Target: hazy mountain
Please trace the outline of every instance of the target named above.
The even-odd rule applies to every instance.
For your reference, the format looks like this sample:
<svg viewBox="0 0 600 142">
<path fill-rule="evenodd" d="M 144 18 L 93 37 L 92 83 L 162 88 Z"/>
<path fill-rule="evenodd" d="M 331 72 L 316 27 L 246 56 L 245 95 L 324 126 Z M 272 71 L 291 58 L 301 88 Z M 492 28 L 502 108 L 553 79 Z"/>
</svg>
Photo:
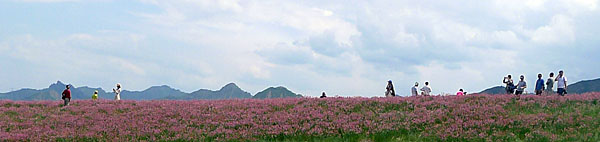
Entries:
<svg viewBox="0 0 600 142">
<path fill-rule="evenodd" d="M 61 94 L 66 85 L 59 81 L 58 82 L 50 85 L 49 88 L 39 90 L 33 89 L 28 89 L 28 88 L 15 91 L 6 93 L 1 93 L 0 95 L 0 99 L 21 100 L 60 100 L 61 96 Z M 59 86 L 62 86 L 62 89 L 59 88 Z"/>
<path fill-rule="evenodd" d="M 147 100 L 164 99 L 170 97 L 180 97 L 185 95 L 187 94 L 178 90 L 177 90 L 165 85 L 161 85 L 163 86 L 154 86 L 142 91 L 133 91 L 123 90 L 121 93 L 121 99 L 132 100 Z M 114 98 L 114 94 L 112 94 L 112 98 Z M 112 88 L 111 91 L 112 93 Z"/>
<path fill-rule="evenodd" d="M 195 99 L 207 99 L 211 100 L 222 99 L 239 99 L 252 98 L 252 95 L 249 93 L 244 91 L 235 84 L 233 83 L 229 83 L 223 87 L 219 90 L 215 91 L 205 89 L 201 89 L 197 91 L 195 91 L 185 96 L 179 98 L 182 99 L 188 100 Z M 170 99 L 178 99 L 176 98 L 167 98 Z"/>
<path fill-rule="evenodd" d="M 251 98 L 258 99 L 277 98 L 299 98 L 303 96 L 294 93 L 287 89 L 287 88 L 281 86 L 279 87 L 270 87 L 258 93 L 254 96 Z"/>
<path fill-rule="evenodd" d="M 166 85 L 158 86 L 154 86 L 142 91 L 135 91 L 123 90 L 121 93 L 121 99 L 126 100 L 146 100 L 169 99 L 183 100 L 202 99 L 232 99 L 237 98 L 241 99 L 248 98 L 252 98 L 251 94 L 242 90 L 238 86 L 233 83 L 229 83 L 220 89 L 221 90 L 214 91 L 203 89 L 190 93 L 186 93 L 176 89 L 174 89 Z M 0 93 L 0 99 L 17 100 L 61 100 L 62 92 L 65 88 L 66 84 L 59 81 L 52 84 L 47 88 L 39 90 L 33 89 L 23 89 L 11 92 L 4 93 Z M 97 90 L 99 98 L 104 99 L 114 99 L 114 95 L 112 88 L 107 92 L 101 88 L 93 88 L 85 86 L 81 87 L 77 87 L 71 84 L 71 95 L 73 100 L 87 99 L 91 99 L 93 92 Z"/>
<path fill-rule="evenodd" d="M 600 78 L 598 79 L 590 80 L 586 80 L 580 81 L 576 83 L 572 84 L 568 86 L 567 91 L 570 94 L 578 94 L 590 92 L 600 92 Z"/>
<path fill-rule="evenodd" d="M 484 90 L 478 93 L 483 94 L 506 94 L 505 86 L 498 86 L 490 88 Z"/>
</svg>

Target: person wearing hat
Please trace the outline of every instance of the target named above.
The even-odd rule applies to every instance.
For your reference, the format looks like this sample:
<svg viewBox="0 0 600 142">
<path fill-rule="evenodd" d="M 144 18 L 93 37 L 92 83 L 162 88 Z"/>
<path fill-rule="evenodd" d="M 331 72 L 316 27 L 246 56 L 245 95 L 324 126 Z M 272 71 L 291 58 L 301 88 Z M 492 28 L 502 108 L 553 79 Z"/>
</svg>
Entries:
<svg viewBox="0 0 600 142">
<path fill-rule="evenodd" d="M 116 88 L 113 88 L 113 92 L 115 93 L 115 98 L 113 99 L 118 100 L 120 100 L 120 95 L 122 88 L 121 90 L 121 86 L 120 83 L 117 83 L 116 86 L 118 88 L 114 89 Z"/>
<path fill-rule="evenodd" d="M 95 90 L 94 94 L 92 96 L 92 100 L 97 100 L 98 98 L 98 90 Z"/>
</svg>

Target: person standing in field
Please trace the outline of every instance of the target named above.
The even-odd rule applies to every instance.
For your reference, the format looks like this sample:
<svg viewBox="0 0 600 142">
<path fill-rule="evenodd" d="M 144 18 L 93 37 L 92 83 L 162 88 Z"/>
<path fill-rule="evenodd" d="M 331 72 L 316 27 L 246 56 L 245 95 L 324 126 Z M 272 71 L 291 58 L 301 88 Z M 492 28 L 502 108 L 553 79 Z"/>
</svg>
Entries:
<svg viewBox="0 0 600 142">
<path fill-rule="evenodd" d="M 431 87 L 429 86 L 429 82 L 425 82 L 425 86 L 420 89 L 422 91 L 422 95 L 425 96 L 429 96 L 432 91 Z"/>
<path fill-rule="evenodd" d="M 117 83 L 116 86 L 118 88 L 114 89 L 116 88 L 113 88 L 113 93 L 114 91 L 115 95 L 114 99 L 116 100 L 120 100 L 120 94 L 122 90 L 121 87 L 120 83 Z"/>
<path fill-rule="evenodd" d="M 506 77 L 504 77 L 503 82 L 505 85 L 506 83 L 506 87 L 505 89 L 507 94 L 514 94 L 514 90 L 515 86 L 511 76 L 510 74 Z"/>
<path fill-rule="evenodd" d="M 319 97 L 321 98 L 326 98 L 327 97 L 325 92 L 322 92 L 322 96 Z"/>
<path fill-rule="evenodd" d="M 515 94 L 518 96 L 520 96 L 524 91 L 527 87 L 526 82 L 524 79 L 524 75 L 521 75 L 520 77 L 520 81 L 518 82 Z"/>
<path fill-rule="evenodd" d="M 395 96 L 395 92 L 391 79 L 390 81 L 389 79 L 388 84 L 386 87 L 386 91 L 385 96 L 387 97 L 391 97 Z"/>
<path fill-rule="evenodd" d="M 456 95 L 458 96 L 462 96 L 465 95 L 463 89 L 459 89 L 459 90 Z"/>
<path fill-rule="evenodd" d="M 70 102 L 71 98 L 71 94 L 70 87 L 69 85 L 66 85 L 66 89 L 62 92 L 62 98 L 64 101 L 64 106 L 68 106 Z"/>
<path fill-rule="evenodd" d="M 92 100 L 97 100 L 98 98 L 98 90 L 95 90 L 94 94 L 92 96 Z"/>
<path fill-rule="evenodd" d="M 566 88 L 567 90 L 567 77 L 563 74 L 565 73 L 561 70 L 560 70 L 558 75 L 555 79 L 555 80 L 557 83 L 557 93 L 561 96 L 565 96 L 563 95 L 567 94 Z"/>
<path fill-rule="evenodd" d="M 415 84 L 411 89 L 411 95 L 414 96 L 418 96 L 419 95 L 418 90 L 418 84 L 419 86 L 418 82 L 415 82 Z"/>
<path fill-rule="evenodd" d="M 546 82 L 546 93 L 548 94 L 552 94 L 554 93 L 553 89 L 554 81 L 554 74 L 552 71 L 549 75 L 549 77 Z"/>
<path fill-rule="evenodd" d="M 542 78 L 542 74 L 538 74 L 538 78 L 536 82 L 535 89 L 535 90 L 536 95 L 540 95 L 544 92 L 542 91 L 545 90 L 544 81 Z"/>
</svg>

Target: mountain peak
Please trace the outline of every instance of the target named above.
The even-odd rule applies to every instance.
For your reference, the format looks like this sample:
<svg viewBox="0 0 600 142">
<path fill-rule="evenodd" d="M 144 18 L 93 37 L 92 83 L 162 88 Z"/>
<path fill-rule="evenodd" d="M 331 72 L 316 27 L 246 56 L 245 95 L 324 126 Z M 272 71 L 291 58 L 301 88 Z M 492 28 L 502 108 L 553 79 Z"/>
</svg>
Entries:
<svg viewBox="0 0 600 142">
<path fill-rule="evenodd" d="M 219 90 L 230 90 L 228 89 L 242 90 L 234 83 L 228 83 L 228 84 L 224 86 Z"/>
<path fill-rule="evenodd" d="M 153 86 L 145 90 L 165 90 L 163 89 L 170 90 L 177 90 L 167 85 L 161 85 L 159 86 Z"/>
<path fill-rule="evenodd" d="M 66 84 L 62 83 L 64 82 L 58 81 L 57 82 L 50 85 L 49 88 L 54 89 L 65 89 Z"/>
<path fill-rule="evenodd" d="M 285 87 L 281 86 L 277 86 L 279 87 L 270 87 L 256 94 L 253 98 L 258 99 L 277 98 L 297 98 L 302 97 L 302 96 L 292 92 Z"/>
</svg>

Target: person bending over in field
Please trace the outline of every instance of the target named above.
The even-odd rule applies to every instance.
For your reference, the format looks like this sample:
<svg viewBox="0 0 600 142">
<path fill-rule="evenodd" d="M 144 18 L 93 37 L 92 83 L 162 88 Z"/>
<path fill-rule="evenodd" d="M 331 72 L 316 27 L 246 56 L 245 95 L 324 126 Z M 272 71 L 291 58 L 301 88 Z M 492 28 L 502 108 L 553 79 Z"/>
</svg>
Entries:
<svg viewBox="0 0 600 142">
<path fill-rule="evenodd" d="M 560 70 L 558 75 L 555 80 L 557 83 L 557 93 L 561 96 L 565 96 L 563 95 L 567 94 L 567 77 L 565 76 L 563 71 L 561 70 Z"/>
<path fill-rule="evenodd" d="M 391 97 L 395 96 L 395 93 L 393 85 L 391 80 L 389 80 L 387 85 L 386 87 L 386 91 L 385 96 L 387 97 Z"/>
<path fill-rule="evenodd" d="M 62 92 L 62 98 L 64 101 L 64 106 L 68 106 L 70 102 L 71 98 L 71 94 L 70 87 L 69 85 L 66 85 L 66 89 Z"/>
<path fill-rule="evenodd" d="M 419 95 L 418 90 L 418 84 L 419 86 L 418 82 L 415 82 L 415 84 L 411 89 L 411 95 L 414 96 L 418 96 Z"/>
<path fill-rule="evenodd" d="M 431 87 L 429 86 L 429 82 L 425 82 L 425 86 L 420 89 L 422 91 L 422 95 L 425 96 L 429 96 L 432 91 Z"/>
<path fill-rule="evenodd" d="M 554 93 L 553 89 L 554 81 L 554 74 L 552 71 L 549 75 L 549 77 L 546 82 L 546 93 L 548 94 L 552 94 Z"/>
<path fill-rule="evenodd" d="M 121 86 L 120 83 L 117 83 L 116 86 L 118 88 L 114 89 L 116 88 L 113 88 L 113 91 L 115 94 L 114 100 L 120 100 L 120 95 L 122 88 L 121 90 Z"/>
<path fill-rule="evenodd" d="M 459 90 L 456 95 L 458 96 L 462 96 L 465 95 L 463 89 L 459 89 Z"/>
<path fill-rule="evenodd" d="M 514 83 L 510 74 L 506 77 L 504 77 L 503 82 L 505 85 L 506 83 L 505 91 L 506 89 L 506 94 L 514 94 L 515 87 Z"/>
<path fill-rule="evenodd" d="M 92 96 L 92 100 L 97 100 L 98 98 L 98 90 L 95 90 L 93 95 Z"/>
<path fill-rule="evenodd" d="M 524 77 L 522 74 L 520 77 L 520 80 L 517 85 L 517 89 L 515 94 L 520 97 L 520 96 L 524 91 L 527 87 L 526 82 L 524 79 Z"/>
<path fill-rule="evenodd" d="M 544 80 L 542 78 L 542 74 L 538 74 L 538 78 L 536 82 L 535 91 L 536 95 L 541 95 L 543 91 L 544 89 L 545 91 Z"/>
</svg>

